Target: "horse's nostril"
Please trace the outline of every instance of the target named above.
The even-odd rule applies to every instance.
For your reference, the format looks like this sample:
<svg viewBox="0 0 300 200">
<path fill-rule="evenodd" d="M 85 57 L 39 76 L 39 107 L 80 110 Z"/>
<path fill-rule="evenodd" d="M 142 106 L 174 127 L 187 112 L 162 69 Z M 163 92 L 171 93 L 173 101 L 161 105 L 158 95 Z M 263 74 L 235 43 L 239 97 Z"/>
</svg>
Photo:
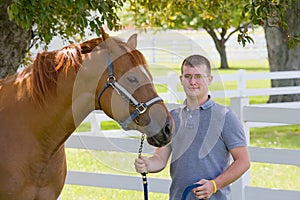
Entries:
<svg viewBox="0 0 300 200">
<path fill-rule="evenodd" d="M 165 125 L 165 127 L 163 129 L 163 134 L 165 138 L 166 139 L 170 137 L 171 129 L 170 128 L 170 124 L 168 121 Z"/>
</svg>

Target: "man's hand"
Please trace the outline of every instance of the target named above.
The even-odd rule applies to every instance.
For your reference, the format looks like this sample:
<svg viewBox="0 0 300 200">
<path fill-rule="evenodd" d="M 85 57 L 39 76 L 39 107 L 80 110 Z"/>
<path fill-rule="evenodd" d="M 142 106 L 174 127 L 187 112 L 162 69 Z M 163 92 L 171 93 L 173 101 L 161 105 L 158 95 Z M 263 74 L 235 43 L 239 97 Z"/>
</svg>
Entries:
<svg viewBox="0 0 300 200">
<path fill-rule="evenodd" d="M 145 173 L 143 172 L 147 173 L 148 172 L 147 167 L 149 163 L 149 158 L 145 157 L 139 157 L 135 159 L 135 163 L 134 163 L 136 171 L 139 173 Z"/>
<path fill-rule="evenodd" d="M 214 185 L 210 180 L 202 179 L 198 182 L 197 183 L 202 185 L 198 187 L 193 189 L 192 191 L 194 194 L 196 198 L 201 199 L 207 199 L 211 197 L 211 196 L 214 192 Z"/>
</svg>

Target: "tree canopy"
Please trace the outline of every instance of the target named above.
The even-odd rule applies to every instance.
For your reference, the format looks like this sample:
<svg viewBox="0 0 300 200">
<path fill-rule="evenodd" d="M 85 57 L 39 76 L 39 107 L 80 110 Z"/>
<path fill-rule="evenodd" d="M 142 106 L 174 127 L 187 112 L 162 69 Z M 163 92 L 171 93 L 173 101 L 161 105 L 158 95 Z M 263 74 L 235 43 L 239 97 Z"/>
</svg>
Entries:
<svg viewBox="0 0 300 200">
<path fill-rule="evenodd" d="M 117 30 L 121 28 L 118 16 L 117 11 L 123 7 L 123 0 L 107 0 L 103 1 L 95 0 L 79 0 L 81 1 L 67 0 L 62 1 L 60 0 L 13 0 L 8 9 L 9 18 L 26 30 L 33 30 L 33 37 L 34 41 L 38 41 L 40 43 L 49 44 L 54 36 L 58 36 L 64 39 L 72 39 L 76 35 L 83 37 L 86 33 L 86 29 L 88 29 L 92 32 L 100 35 L 100 26 L 106 24 L 110 30 Z"/>
<path fill-rule="evenodd" d="M 256 25 L 265 25 L 267 24 L 280 29 L 285 29 L 286 41 L 288 41 L 289 47 L 294 47 L 298 45 L 300 41 L 300 35 L 298 30 L 295 26 L 300 27 L 299 11 L 300 4 L 298 0 L 211 0 L 204 1 L 200 0 L 163 0 L 159 1 L 139 0 L 107 0 L 103 1 L 93 0 L 83 0 L 79 1 L 69 0 L 60 1 L 56 0 L 1 0 L 0 11 L 0 33 L 3 37 L 0 40 L 0 44 L 4 48 L 0 48 L 0 76 L 4 77 L 8 74 L 13 73 L 21 63 L 24 57 L 26 52 L 32 44 L 39 44 L 48 45 L 54 36 L 68 40 L 72 43 L 76 37 L 81 38 L 87 34 L 88 30 L 99 35 L 99 27 L 105 24 L 112 30 L 117 30 L 121 29 L 120 18 L 125 19 L 123 25 L 133 23 L 135 26 L 143 28 L 152 27 L 159 27 L 163 29 L 195 29 L 204 28 L 214 40 L 217 49 L 222 58 L 226 58 L 225 43 L 233 33 L 238 32 L 238 40 L 243 45 L 252 40 L 248 33 L 249 24 L 250 22 Z M 221 66 L 226 66 L 227 59 L 221 59 Z M 287 22 L 287 17 L 297 21 L 292 24 Z M 295 12 L 286 13 L 289 8 L 294 8 Z"/>
<path fill-rule="evenodd" d="M 205 29 L 212 38 L 215 44 L 216 48 L 220 55 L 221 61 L 221 68 L 228 68 L 225 43 L 234 33 L 239 32 L 239 41 L 244 46 L 248 40 L 248 42 L 253 42 L 252 38 L 248 35 L 247 29 L 250 22 L 249 14 L 245 12 L 242 16 L 244 7 L 247 1 L 243 0 L 228 1 L 220 0 L 209 1 L 197 0 L 178 0 L 174 1 L 164 0 L 158 1 L 138 0 L 129 0 L 130 4 L 127 8 L 128 13 L 122 18 L 125 18 L 125 23 L 133 25 L 140 28 L 181 29 L 188 29 L 197 30 L 201 28 Z"/>
<path fill-rule="evenodd" d="M 286 32 L 286 40 L 290 49 L 300 45 L 300 29 L 299 31 L 300 23 L 300 0 L 253 0 L 244 6 L 243 15 L 249 15 L 251 22 L 255 25 L 257 25 L 277 28 L 282 30 Z M 291 24 L 291 20 L 293 23 Z"/>
</svg>

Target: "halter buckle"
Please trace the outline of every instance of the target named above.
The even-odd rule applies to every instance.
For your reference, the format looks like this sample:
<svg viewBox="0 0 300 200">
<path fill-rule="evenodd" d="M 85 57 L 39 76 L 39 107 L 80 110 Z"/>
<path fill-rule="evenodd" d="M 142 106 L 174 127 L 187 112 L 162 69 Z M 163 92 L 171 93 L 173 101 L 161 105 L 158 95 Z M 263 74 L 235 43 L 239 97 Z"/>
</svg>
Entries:
<svg viewBox="0 0 300 200">
<path fill-rule="evenodd" d="M 147 108 L 146 104 L 142 103 L 139 103 L 136 108 L 136 109 L 139 114 L 143 114 L 147 109 Z"/>
</svg>

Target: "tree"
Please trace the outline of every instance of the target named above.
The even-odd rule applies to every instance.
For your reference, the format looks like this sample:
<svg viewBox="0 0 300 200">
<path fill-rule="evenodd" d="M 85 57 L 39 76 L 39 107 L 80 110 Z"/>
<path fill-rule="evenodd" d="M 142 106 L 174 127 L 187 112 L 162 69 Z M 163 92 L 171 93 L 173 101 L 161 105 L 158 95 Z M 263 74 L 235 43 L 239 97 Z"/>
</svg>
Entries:
<svg viewBox="0 0 300 200">
<path fill-rule="evenodd" d="M 254 24 L 264 25 L 264 27 L 268 53 L 268 58 L 270 66 L 270 71 L 285 71 L 300 70 L 300 4 L 299 0 L 256 0 L 245 7 L 245 12 L 248 12 Z M 269 101 L 270 103 L 277 102 L 283 102 L 300 101 L 300 94 L 295 94 L 293 95 L 276 95 L 270 96 Z M 290 79 L 286 80 L 272 80 L 272 87 L 296 86 L 300 86 L 300 79 Z"/>
<path fill-rule="evenodd" d="M 197 30 L 202 27 L 211 37 L 220 56 L 220 68 L 229 68 L 226 52 L 226 43 L 228 40 L 234 33 L 239 32 L 244 37 L 240 37 L 240 41 L 244 46 L 246 41 L 253 41 L 247 34 L 247 28 L 250 22 L 246 15 L 241 16 L 246 0 L 234 0 L 229 1 L 219 0 L 210 1 L 196 0 L 172 0 L 174 1 L 166 0 L 157 1 L 139 0 L 131 0 L 127 9 L 128 13 L 123 16 L 125 23 L 130 24 L 134 23 L 133 25 L 140 28 L 153 28 L 160 27 L 163 29 L 192 29 Z"/>
<path fill-rule="evenodd" d="M 138 0 L 130 0 L 130 5 L 128 9 L 131 13 L 133 19 L 129 19 L 136 26 L 142 28 L 155 27 L 183 29 L 191 28 L 194 29 L 204 28 L 213 39 L 221 58 L 221 68 L 228 67 L 226 55 L 225 43 L 232 34 L 239 31 L 237 40 L 244 45 L 248 42 L 253 42 L 251 38 L 248 34 L 248 25 L 258 25 L 264 27 L 267 45 L 270 71 L 300 70 L 300 60 L 299 62 L 300 49 L 299 45 L 300 41 L 300 4 L 299 0 L 250 0 L 245 1 L 241 0 L 237 1 L 233 0 L 213 0 L 205 1 L 191 0 L 187 1 L 181 0 L 174 1 L 164 0 L 158 1 Z M 300 101 L 300 95 L 288 95 L 270 96 L 269 102 Z M 300 80 L 291 79 L 289 80 L 272 80 L 272 87 L 300 85 Z M 229 33 L 230 27 L 235 27 L 233 31 Z M 129 13 L 126 17 L 130 17 Z"/>
<path fill-rule="evenodd" d="M 239 32 L 238 39 L 243 45 L 252 41 L 247 32 L 248 22 L 264 26 L 268 51 L 268 57 L 271 71 L 300 70 L 299 56 L 300 52 L 300 5 L 299 0 L 212 0 L 205 1 L 197 0 L 163 0 L 159 1 L 139 0 L 130 0 L 127 9 L 130 14 L 122 14 L 137 26 L 143 28 L 147 27 L 178 28 L 190 28 L 195 29 L 204 28 L 214 39 L 216 47 L 220 54 L 222 68 L 228 67 L 225 43 L 233 33 Z M 122 8 L 124 0 L 108 0 L 104 1 L 92 0 L 83 0 L 79 1 L 69 0 L 1 0 L 0 11 L 0 77 L 4 77 L 15 72 L 23 60 L 28 49 L 33 45 L 46 46 L 55 35 L 71 41 L 77 36 L 83 37 L 86 33 L 86 28 L 99 35 L 99 27 L 106 23 L 109 28 L 116 30 L 120 29 L 118 11 Z M 269 102 L 294 101 L 300 101 L 300 95 L 286 95 L 282 96 L 271 96 Z M 300 85 L 300 80 L 272 80 L 272 87 L 291 85 Z M 235 27 L 230 33 L 231 27 Z"/>
<path fill-rule="evenodd" d="M 24 29 L 19 26 L 14 22 L 9 20 L 7 12 L 7 8 L 11 2 L 6 1 L 1 3 L 0 8 L 0 36 L 1 34 L 0 41 L 0 78 L 6 77 L 6 75 L 15 73 L 19 66 L 22 62 L 29 47 L 32 35 L 32 32 Z"/>
<path fill-rule="evenodd" d="M 0 33 L 1 37 L 0 42 L 0 77 L 4 77 L 10 74 L 15 73 L 24 58 L 26 53 L 32 45 L 39 45 L 46 48 L 54 36 L 59 36 L 64 39 L 73 42 L 76 36 L 80 37 L 84 37 L 87 29 L 94 33 L 100 34 L 100 26 L 107 24 L 108 28 L 116 30 L 120 29 L 119 20 L 117 13 L 118 9 L 122 8 L 124 0 L 107 0 L 103 1 L 93 0 L 82 0 L 78 1 L 70 0 L 1 0 L 0 13 Z"/>
</svg>

